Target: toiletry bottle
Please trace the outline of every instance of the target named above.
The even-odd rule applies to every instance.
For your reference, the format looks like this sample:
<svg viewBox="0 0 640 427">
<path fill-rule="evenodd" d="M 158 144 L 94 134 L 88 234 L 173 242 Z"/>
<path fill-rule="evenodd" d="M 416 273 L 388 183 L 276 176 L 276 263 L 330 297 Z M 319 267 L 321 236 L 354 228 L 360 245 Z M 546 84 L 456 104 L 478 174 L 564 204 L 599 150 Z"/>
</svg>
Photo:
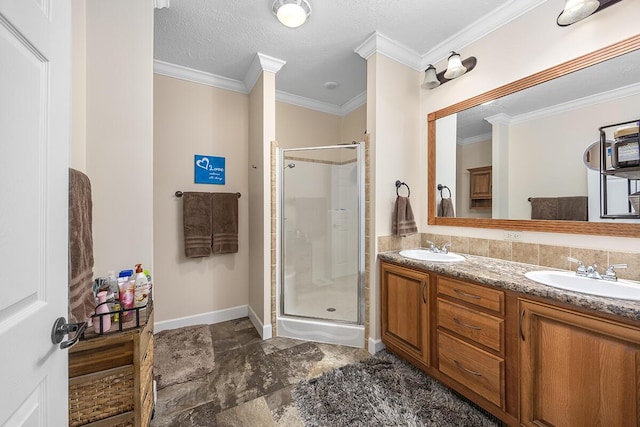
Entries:
<svg viewBox="0 0 640 427">
<path fill-rule="evenodd" d="M 136 264 L 135 277 L 135 307 L 141 307 L 146 306 L 148 300 L 149 288 L 147 276 L 144 273 L 141 264 Z"/>
<path fill-rule="evenodd" d="M 107 302 L 107 295 L 108 291 L 102 291 L 98 293 L 98 304 L 95 312 L 98 316 L 93 318 L 93 324 L 95 332 L 99 334 L 107 332 L 111 326 L 111 318 L 109 312 L 109 308 Z"/>
<path fill-rule="evenodd" d="M 119 287 L 119 298 L 121 307 L 123 310 L 130 309 L 135 307 L 135 282 L 132 278 L 133 272 L 132 270 L 124 270 L 119 273 L 118 283 Z M 124 319 L 128 319 L 131 315 L 131 311 L 123 311 L 122 315 Z"/>
<path fill-rule="evenodd" d="M 148 301 L 147 303 L 151 301 L 153 298 L 153 287 L 152 278 L 149 271 L 150 270 L 143 270 L 143 271 L 146 276 L 148 281 L 149 291 L 148 297 Z"/>
<path fill-rule="evenodd" d="M 117 278 L 115 273 L 112 269 L 107 272 L 107 277 L 109 289 L 109 293 L 112 294 L 113 301 L 117 301 L 119 298 L 119 288 Z M 114 309 L 114 304 L 110 303 L 110 308 L 112 312 Z"/>
</svg>

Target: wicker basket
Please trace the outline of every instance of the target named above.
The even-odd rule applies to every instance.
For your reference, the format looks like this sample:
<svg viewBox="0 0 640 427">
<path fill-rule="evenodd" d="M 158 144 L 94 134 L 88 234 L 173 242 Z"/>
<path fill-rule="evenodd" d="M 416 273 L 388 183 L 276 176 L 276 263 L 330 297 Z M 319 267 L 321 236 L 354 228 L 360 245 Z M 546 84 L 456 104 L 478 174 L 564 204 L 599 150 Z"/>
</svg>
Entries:
<svg viewBox="0 0 640 427">
<path fill-rule="evenodd" d="M 71 379 L 69 383 L 69 426 L 74 427 L 105 419 L 134 409 L 133 391 L 134 387 L 134 370 L 133 365 L 125 366 L 85 375 Z"/>
</svg>

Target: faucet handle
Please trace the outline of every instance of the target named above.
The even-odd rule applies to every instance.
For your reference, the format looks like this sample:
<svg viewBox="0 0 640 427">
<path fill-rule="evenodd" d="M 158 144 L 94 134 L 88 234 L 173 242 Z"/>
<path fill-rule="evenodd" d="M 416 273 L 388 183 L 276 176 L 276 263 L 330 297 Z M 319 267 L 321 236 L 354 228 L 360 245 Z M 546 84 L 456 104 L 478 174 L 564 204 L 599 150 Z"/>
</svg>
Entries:
<svg viewBox="0 0 640 427">
<path fill-rule="evenodd" d="M 577 263 L 578 265 L 576 272 L 578 274 L 586 274 L 587 270 L 587 268 L 582 261 L 572 257 L 567 257 L 568 262 Z"/>
<path fill-rule="evenodd" d="M 433 241 L 428 240 L 424 241 L 428 244 L 429 244 L 429 248 L 432 250 L 437 249 L 437 247 Z"/>
<path fill-rule="evenodd" d="M 451 242 L 446 242 L 441 246 L 440 251 L 442 253 L 448 253 L 448 249 L 447 248 L 451 246 Z"/>
<path fill-rule="evenodd" d="M 617 281 L 617 276 L 615 270 L 616 268 L 620 269 L 624 269 L 628 268 L 628 264 L 613 264 L 608 266 L 604 274 L 602 275 L 603 279 L 608 280 Z"/>
</svg>

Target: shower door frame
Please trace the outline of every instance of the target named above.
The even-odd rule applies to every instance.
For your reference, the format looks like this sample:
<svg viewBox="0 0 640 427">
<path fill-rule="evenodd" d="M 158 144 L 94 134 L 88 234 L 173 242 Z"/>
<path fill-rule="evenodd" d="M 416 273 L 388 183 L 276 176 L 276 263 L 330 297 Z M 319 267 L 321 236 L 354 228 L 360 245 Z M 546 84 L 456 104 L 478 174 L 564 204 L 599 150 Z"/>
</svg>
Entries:
<svg viewBox="0 0 640 427">
<path fill-rule="evenodd" d="M 315 321 L 360 326 L 364 325 L 365 306 L 364 295 L 365 253 L 365 185 L 364 142 L 354 144 L 343 144 L 313 147 L 287 148 L 278 148 L 277 162 L 276 166 L 279 173 L 279 179 L 277 183 L 278 203 L 279 208 L 277 225 L 278 229 L 278 255 L 277 263 L 279 283 L 276 301 L 278 309 L 277 316 L 283 318 L 311 320 Z M 284 220 L 284 195 L 285 189 L 284 178 L 285 158 L 286 152 L 319 151 L 329 149 L 356 149 L 357 195 L 358 199 L 357 204 L 358 211 L 357 216 L 358 251 L 357 266 L 357 318 L 356 322 L 345 320 L 331 319 L 309 316 L 285 314 L 284 305 L 285 297 L 285 272 L 284 247 L 285 243 Z"/>
</svg>

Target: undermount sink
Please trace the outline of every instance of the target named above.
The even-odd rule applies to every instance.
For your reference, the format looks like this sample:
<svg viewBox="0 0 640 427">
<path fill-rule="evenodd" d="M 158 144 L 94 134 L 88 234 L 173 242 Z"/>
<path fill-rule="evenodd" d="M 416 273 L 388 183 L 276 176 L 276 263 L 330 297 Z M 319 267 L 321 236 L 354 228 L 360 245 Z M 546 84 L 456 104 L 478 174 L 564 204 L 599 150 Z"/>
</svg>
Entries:
<svg viewBox="0 0 640 427">
<path fill-rule="evenodd" d="M 443 262 L 448 263 L 464 261 L 465 259 L 464 257 L 458 254 L 454 253 L 437 253 L 427 249 L 412 249 L 408 250 L 404 250 L 399 252 L 400 255 L 407 258 L 424 261 L 433 262 Z"/>
<path fill-rule="evenodd" d="M 582 293 L 606 297 L 640 301 L 640 283 L 626 280 L 610 281 L 579 276 L 575 272 L 555 271 L 533 271 L 525 273 L 525 277 L 536 282 L 546 285 L 558 288 Z"/>
</svg>

